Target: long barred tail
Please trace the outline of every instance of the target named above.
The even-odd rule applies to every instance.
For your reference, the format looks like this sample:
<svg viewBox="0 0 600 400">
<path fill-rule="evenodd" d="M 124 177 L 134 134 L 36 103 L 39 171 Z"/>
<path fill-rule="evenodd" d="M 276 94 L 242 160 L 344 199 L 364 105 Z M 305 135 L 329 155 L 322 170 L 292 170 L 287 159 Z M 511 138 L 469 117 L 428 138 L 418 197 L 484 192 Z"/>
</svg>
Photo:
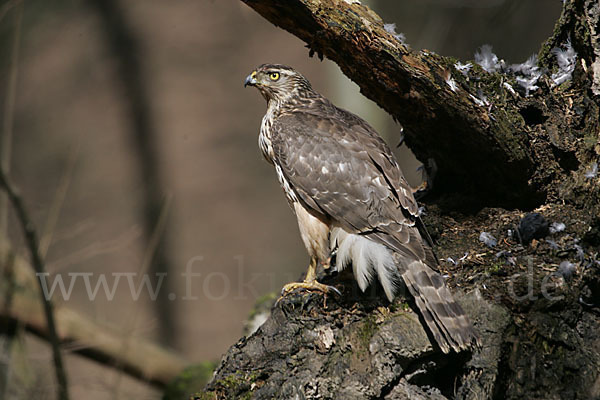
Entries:
<svg viewBox="0 0 600 400">
<path fill-rule="evenodd" d="M 473 344 L 481 345 L 479 336 L 461 307 L 455 301 L 441 276 L 421 261 L 413 261 L 406 267 L 401 269 L 401 275 L 427 325 L 442 351 L 447 354 L 451 349 L 457 352 L 467 349 Z"/>
</svg>

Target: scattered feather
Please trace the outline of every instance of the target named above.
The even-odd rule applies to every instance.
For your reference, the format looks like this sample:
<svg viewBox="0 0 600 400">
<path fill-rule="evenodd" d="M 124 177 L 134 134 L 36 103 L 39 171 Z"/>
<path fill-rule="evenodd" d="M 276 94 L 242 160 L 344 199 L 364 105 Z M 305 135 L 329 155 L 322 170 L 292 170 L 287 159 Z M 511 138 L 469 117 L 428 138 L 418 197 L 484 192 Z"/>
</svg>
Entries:
<svg viewBox="0 0 600 400">
<path fill-rule="evenodd" d="M 533 54 L 523 63 L 519 64 L 514 64 L 509 67 L 509 71 L 515 74 L 531 75 L 540 69 L 537 64 L 537 55 Z"/>
<path fill-rule="evenodd" d="M 554 222 L 550 225 L 549 230 L 551 234 L 552 232 L 552 234 L 561 232 L 565 230 L 566 226 L 564 223 L 560 222 Z"/>
<path fill-rule="evenodd" d="M 458 87 L 456 83 L 452 77 L 450 73 L 449 73 L 445 81 L 452 91 L 455 92 L 457 91 Z"/>
<path fill-rule="evenodd" d="M 392 35 L 397 40 L 401 43 L 404 44 L 406 43 L 406 38 L 404 34 L 402 33 L 396 33 L 396 24 L 394 23 L 390 23 L 388 24 L 384 24 L 384 30 Z"/>
<path fill-rule="evenodd" d="M 465 76 L 468 76 L 468 74 L 472 67 L 472 65 L 473 64 L 469 63 L 464 64 L 460 62 L 456 62 L 454 65 L 455 68 L 461 73 Z"/>
<path fill-rule="evenodd" d="M 560 73 L 560 71 L 557 73 L 553 73 L 551 77 L 553 81 L 555 86 L 558 86 L 565 82 L 569 81 L 572 77 L 571 73 Z"/>
<path fill-rule="evenodd" d="M 503 66 L 503 62 L 499 60 L 497 56 L 492 51 L 492 46 L 487 44 L 482 46 L 481 46 L 479 50 L 475 53 L 474 57 L 476 63 L 480 65 L 486 72 L 491 73 L 497 72 L 501 70 Z"/>
<path fill-rule="evenodd" d="M 550 247 L 554 250 L 559 250 L 559 246 L 558 245 L 555 241 L 550 239 L 546 239 L 546 241 Z"/>
<path fill-rule="evenodd" d="M 573 71 L 574 71 L 577 57 L 577 54 L 573 48 L 569 39 L 566 43 L 562 48 L 557 47 L 552 49 L 551 52 L 555 55 L 557 62 L 559 68 L 557 72 L 553 73 L 551 77 L 555 85 L 559 85 L 571 79 Z"/>
<path fill-rule="evenodd" d="M 456 261 L 451 257 L 449 257 L 445 260 L 448 262 L 454 265 L 458 265 L 464 262 L 468 256 L 469 253 L 468 252 L 464 252 L 466 253 Z"/>
<path fill-rule="evenodd" d="M 556 55 L 558 66 L 561 68 L 566 69 L 570 68 L 574 66 L 577 55 L 571 44 L 570 40 L 566 40 L 565 49 L 557 48 L 552 49 L 552 54 Z"/>
<path fill-rule="evenodd" d="M 584 300 L 582 296 L 579 297 L 579 302 L 584 305 L 589 307 L 593 307 L 596 306 L 592 303 L 589 303 Z"/>
<path fill-rule="evenodd" d="M 577 256 L 580 261 L 584 261 L 585 255 L 585 253 L 581 245 L 575 244 L 574 247 L 576 251 Z"/>
<path fill-rule="evenodd" d="M 479 236 L 479 240 L 491 248 L 496 246 L 497 242 L 496 238 L 489 233 L 484 231 L 482 231 Z"/>
<path fill-rule="evenodd" d="M 598 172 L 598 165 L 599 164 L 595 163 L 592 165 L 592 169 L 588 171 L 586 171 L 584 175 L 586 179 L 592 179 L 596 177 Z"/>
<path fill-rule="evenodd" d="M 516 91 L 513 88 L 508 82 L 504 82 L 503 85 L 503 87 L 507 89 L 511 94 L 516 95 Z"/>
<path fill-rule="evenodd" d="M 418 212 L 417 212 L 419 217 L 422 216 L 428 215 L 427 214 L 425 206 L 421 206 L 418 208 Z"/>
<path fill-rule="evenodd" d="M 557 271 L 565 280 L 570 279 L 573 274 L 576 270 L 575 265 L 568 261 L 564 261 L 562 262 L 561 262 Z"/>
<path fill-rule="evenodd" d="M 519 85 L 525 90 L 525 96 L 529 96 L 530 92 L 535 91 L 540 87 L 536 85 L 542 74 L 539 70 L 536 73 L 530 76 L 524 77 L 526 76 L 516 76 L 516 80 Z"/>
<path fill-rule="evenodd" d="M 495 254 L 495 257 L 498 258 L 504 257 L 507 263 L 513 266 L 517 265 L 516 264 L 516 259 L 512 254 L 510 251 L 507 251 L 503 250 Z"/>
<path fill-rule="evenodd" d="M 469 94 L 470 98 L 474 101 L 474 103 L 478 105 L 479 106 L 484 107 L 487 105 L 484 102 L 471 94 Z"/>
<path fill-rule="evenodd" d="M 537 56 L 532 54 L 524 63 L 511 65 L 508 69 L 509 72 L 513 73 L 518 84 L 521 87 L 525 90 L 525 95 L 528 96 L 530 92 L 538 89 L 537 83 L 542 75 L 542 71 L 537 64 Z"/>
<path fill-rule="evenodd" d="M 486 105 L 490 105 L 490 104 L 487 97 L 484 93 L 482 89 L 479 89 L 477 93 L 477 95 L 479 99 L 482 103 Z"/>
<path fill-rule="evenodd" d="M 507 232 L 507 236 L 510 238 L 512 238 L 514 234 L 514 233 L 513 229 L 508 229 Z"/>
</svg>

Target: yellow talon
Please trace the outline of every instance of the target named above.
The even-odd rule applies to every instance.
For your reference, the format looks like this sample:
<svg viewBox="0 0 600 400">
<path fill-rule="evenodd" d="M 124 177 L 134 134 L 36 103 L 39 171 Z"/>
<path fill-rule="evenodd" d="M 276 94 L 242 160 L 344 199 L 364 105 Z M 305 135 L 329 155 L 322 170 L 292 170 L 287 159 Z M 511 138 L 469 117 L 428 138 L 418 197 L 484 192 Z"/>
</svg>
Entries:
<svg viewBox="0 0 600 400">
<path fill-rule="evenodd" d="M 300 289 L 310 290 L 315 291 L 319 291 L 325 294 L 333 292 L 341 296 L 341 292 L 337 289 L 335 287 L 322 284 L 316 281 L 316 272 L 317 260 L 315 257 L 311 257 L 311 261 L 310 261 L 306 276 L 303 282 L 295 282 L 284 285 L 281 292 L 282 296 L 284 296 L 295 290 Z"/>
<path fill-rule="evenodd" d="M 284 285 L 284 286 L 281 292 L 282 296 L 284 296 L 295 290 L 300 289 L 310 290 L 315 291 L 319 291 L 326 294 L 333 292 L 339 295 L 341 295 L 339 290 L 332 286 L 325 285 L 313 280 L 314 281 L 294 282 Z"/>
</svg>

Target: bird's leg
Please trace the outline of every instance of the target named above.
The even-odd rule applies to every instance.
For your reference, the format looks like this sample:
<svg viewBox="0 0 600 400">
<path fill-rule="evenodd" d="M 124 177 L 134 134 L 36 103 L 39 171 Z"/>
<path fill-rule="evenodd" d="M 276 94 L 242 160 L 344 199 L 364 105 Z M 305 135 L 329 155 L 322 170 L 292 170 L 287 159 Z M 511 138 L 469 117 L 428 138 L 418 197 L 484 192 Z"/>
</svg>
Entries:
<svg viewBox="0 0 600 400">
<path fill-rule="evenodd" d="M 282 295 L 286 296 L 285 295 L 297 289 L 301 289 L 319 291 L 323 293 L 329 293 L 333 292 L 342 295 L 335 287 L 322 284 L 316 281 L 316 269 L 318 261 L 316 257 L 311 257 L 311 259 L 307 272 L 306 276 L 303 282 L 294 282 L 284 285 L 282 291 Z"/>
</svg>

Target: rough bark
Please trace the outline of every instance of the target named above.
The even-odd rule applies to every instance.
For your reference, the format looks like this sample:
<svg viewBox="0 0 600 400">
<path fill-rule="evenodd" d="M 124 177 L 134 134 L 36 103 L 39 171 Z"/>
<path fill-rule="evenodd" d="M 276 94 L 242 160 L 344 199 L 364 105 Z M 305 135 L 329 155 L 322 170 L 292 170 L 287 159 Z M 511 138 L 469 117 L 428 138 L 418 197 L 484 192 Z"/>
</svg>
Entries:
<svg viewBox="0 0 600 400">
<path fill-rule="evenodd" d="M 390 304 L 376 291 L 363 296 L 346 276 L 321 277 L 344 292 L 342 298 L 326 298 L 310 292 L 288 295 L 273 306 L 270 317 L 255 333 L 238 341 L 224 356 L 211 382 L 198 398 L 317 399 L 600 399 L 600 262 L 597 255 L 600 248 L 600 178 L 591 166 L 599 160 L 600 8 L 596 0 L 567 0 L 552 37 L 540 48 L 539 63 L 546 71 L 530 94 L 509 92 L 503 82 L 517 88 L 513 75 L 485 72 L 475 64 L 467 78 L 454 68 L 454 59 L 422 51 L 417 53 L 385 31 L 381 18 L 356 1 L 328 0 L 242 0 L 268 20 L 303 39 L 311 50 L 331 58 L 371 98 L 403 124 L 408 144 L 422 161 L 433 157 L 439 169 L 425 221 L 434 240 L 442 271 L 482 336 L 483 347 L 470 353 L 445 355 L 435 348 L 411 307 L 410 298 L 401 298 Z M 578 55 L 572 79 L 555 86 L 550 75 L 558 69 L 552 48 L 563 46 L 569 38 Z M 523 239 L 518 228 L 525 211 L 534 208 L 551 223 L 565 223 L 564 229 L 546 230 L 531 241 Z M 499 240 L 492 248 L 478 240 L 481 231 L 489 232 Z M 475 100 L 485 94 L 489 104 L 481 107 Z M 459 87 L 454 92 L 447 82 L 450 75 Z"/>
<path fill-rule="evenodd" d="M 494 377 L 488 377 L 489 371 L 497 371 L 497 360 L 488 352 L 476 354 L 470 361 L 466 355 L 445 356 L 434 350 L 416 315 L 400 302 L 391 307 L 373 298 L 345 298 L 341 304 L 330 298 L 325 307 L 321 298 L 315 295 L 296 295 L 282 300 L 273 310 L 272 315 L 256 334 L 238 343 L 225 357 L 210 388 L 220 398 L 252 397 L 259 398 L 313 398 L 354 399 L 399 398 L 395 393 L 404 392 L 404 398 L 414 398 L 419 395 L 445 399 L 444 394 L 453 392 L 454 377 L 467 375 L 475 370 L 484 371 L 478 378 L 494 381 Z M 499 342 L 497 337 L 507 323 L 505 317 L 492 321 L 500 326 L 491 325 L 486 321 L 476 320 L 480 324 L 484 322 L 488 328 L 484 332 L 485 343 Z M 470 297 L 462 303 L 471 308 L 480 302 L 474 297 Z M 442 379 L 441 384 L 431 385 L 437 378 L 445 376 L 451 379 Z M 504 316 L 507 312 L 497 307 L 490 309 Z M 456 374 L 457 365 L 462 372 Z M 235 385 L 230 385 L 233 378 Z"/>
<path fill-rule="evenodd" d="M 549 220 L 567 222 L 567 230 L 547 236 L 554 242 L 536 241 L 526 247 L 506 235 L 507 229 L 513 229 L 522 216 L 521 212 L 487 208 L 475 216 L 453 218 L 442 215 L 434 206 L 426 218 L 437 240 L 440 259 L 465 257 L 456 263 L 442 261 L 441 272 L 447 274 L 455 295 L 481 334 L 483 346 L 468 353 L 445 355 L 435 348 L 416 313 L 411 308 L 410 298 L 401 297 L 390 305 L 379 288 L 362 295 L 350 276 L 322 277 L 324 282 L 335 286 L 343 292 L 343 297 L 326 297 L 313 293 L 296 293 L 282 298 L 273 306 L 269 318 L 255 333 L 243 338 L 225 354 L 205 391 L 195 395 L 200 399 L 543 399 L 600 399 L 600 343 L 597 333 L 600 328 L 600 270 L 596 258 L 600 241 L 598 221 L 591 227 L 584 222 L 585 211 L 572 212 L 567 206 L 549 205 L 542 210 Z M 493 250 L 478 240 L 479 232 L 485 229 L 499 239 L 499 243 Z M 575 269 L 572 276 L 563 275 L 558 265 L 564 261 L 571 261 Z"/>
</svg>

